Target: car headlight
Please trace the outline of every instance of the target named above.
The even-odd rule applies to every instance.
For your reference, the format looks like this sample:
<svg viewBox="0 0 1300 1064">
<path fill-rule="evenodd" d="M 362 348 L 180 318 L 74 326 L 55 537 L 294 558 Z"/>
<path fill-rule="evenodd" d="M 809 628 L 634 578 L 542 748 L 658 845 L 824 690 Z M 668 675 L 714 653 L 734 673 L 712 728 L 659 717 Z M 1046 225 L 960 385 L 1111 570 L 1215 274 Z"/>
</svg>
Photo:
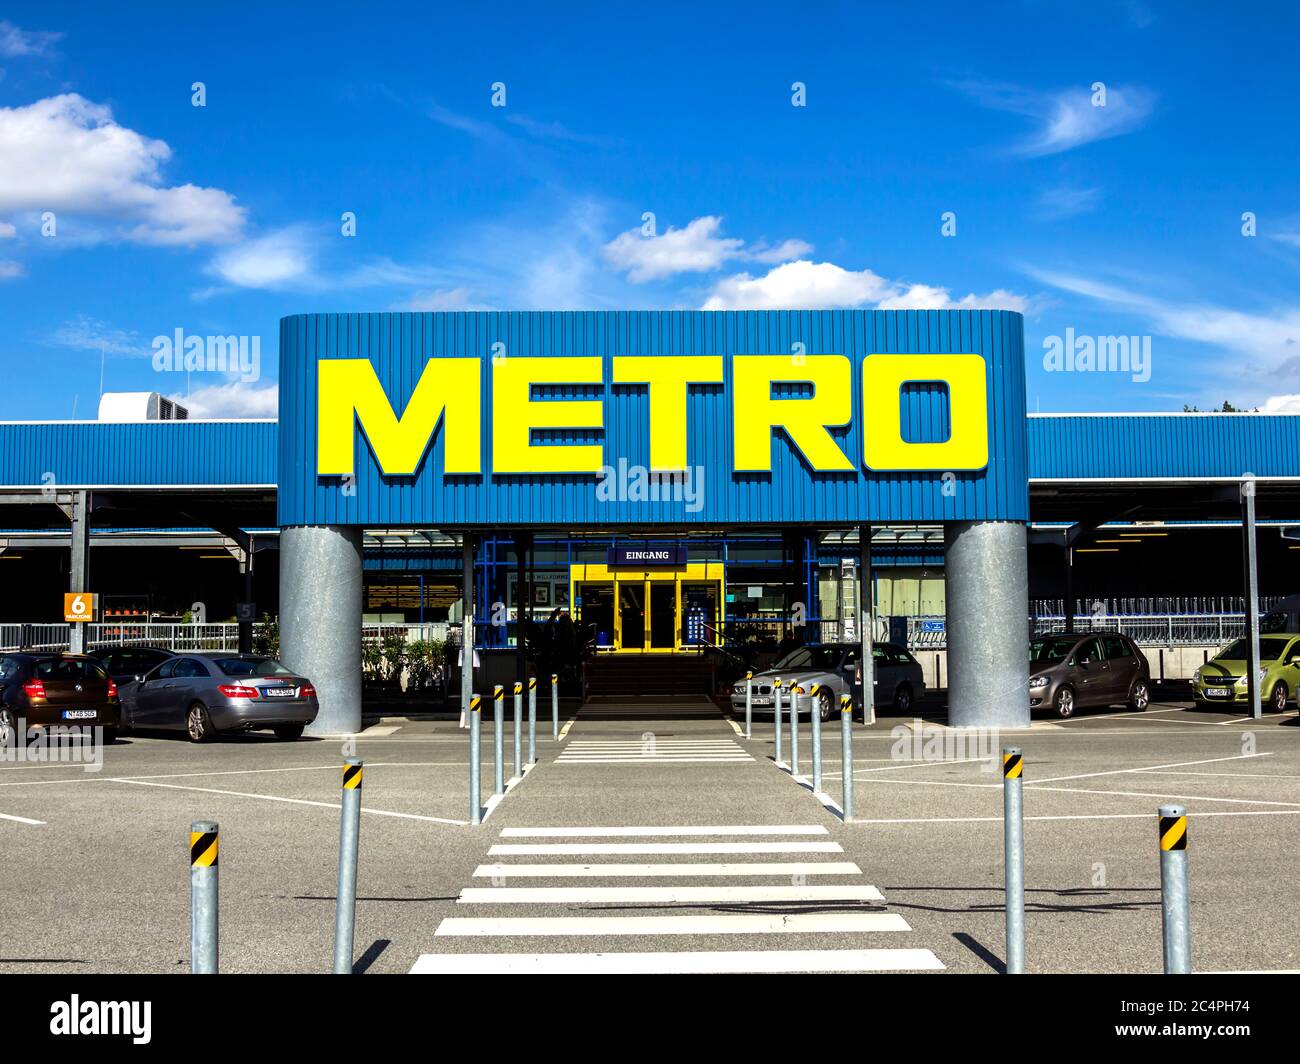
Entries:
<svg viewBox="0 0 1300 1064">
<path fill-rule="evenodd" d="M 1028 686 L 1031 689 L 1039 689 L 1047 686 L 1049 682 L 1048 677 L 1044 675 L 1038 675 L 1029 679 Z"/>
<path fill-rule="evenodd" d="M 1198 667 L 1194 672 L 1193 679 L 1195 683 L 1199 684 L 1203 681 L 1202 672 L 1202 667 Z"/>
<path fill-rule="evenodd" d="M 1243 674 L 1242 676 L 1238 678 L 1236 682 L 1236 686 L 1241 687 L 1246 687 L 1248 683 L 1248 676 Z"/>
</svg>

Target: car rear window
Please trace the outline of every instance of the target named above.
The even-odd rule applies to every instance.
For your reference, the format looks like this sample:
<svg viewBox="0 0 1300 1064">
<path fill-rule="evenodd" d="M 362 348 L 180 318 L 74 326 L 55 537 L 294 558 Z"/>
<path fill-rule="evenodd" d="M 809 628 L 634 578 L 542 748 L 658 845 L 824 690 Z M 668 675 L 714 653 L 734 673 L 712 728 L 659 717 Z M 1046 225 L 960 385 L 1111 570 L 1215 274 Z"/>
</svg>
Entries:
<svg viewBox="0 0 1300 1064">
<path fill-rule="evenodd" d="M 108 675 L 99 663 L 81 659 L 47 659 L 37 662 L 34 670 L 36 677 L 42 680 L 59 681 L 76 681 L 88 679 L 103 679 Z"/>
<path fill-rule="evenodd" d="M 265 676 L 286 675 L 290 672 L 284 665 L 274 659 L 266 658 L 251 659 L 241 658 L 219 659 L 214 662 L 224 674 L 230 676 Z"/>
</svg>

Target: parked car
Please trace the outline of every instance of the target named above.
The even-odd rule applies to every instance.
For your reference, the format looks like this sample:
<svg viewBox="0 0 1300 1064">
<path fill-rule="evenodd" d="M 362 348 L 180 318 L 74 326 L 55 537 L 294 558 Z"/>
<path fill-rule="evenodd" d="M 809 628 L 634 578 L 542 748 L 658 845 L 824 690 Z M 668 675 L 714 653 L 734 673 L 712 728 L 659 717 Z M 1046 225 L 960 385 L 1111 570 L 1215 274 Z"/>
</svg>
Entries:
<svg viewBox="0 0 1300 1064">
<path fill-rule="evenodd" d="M 1258 691 L 1265 705 L 1278 712 L 1283 712 L 1300 687 L 1300 636 L 1286 633 L 1278 633 L 1260 637 L 1260 667 Z M 1233 642 L 1194 672 L 1194 690 L 1196 703 L 1202 706 L 1248 702 L 1249 694 L 1246 680 L 1250 643 L 1244 638 Z"/>
<path fill-rule="evenodd" d="M 172 651 L 161 647 L 135 646 L 106 646 L 91 650 L 90 654 L 102 663 L 119 688 L 142 677 L 164 661 L 176 655 Z"/>
<path fill-rule="evenodd" d="M 1033 638 L 1030 647 L 1029 699 L 1031 710 L 1049 706 L 1062 718 L 1071 717 L 1077 709 L 1125 704 L 1134 710 L 1145 710 L 1150 702 L 1150 668 L 1144 654 L 1129 637 L 1115 633 L 1063 634 Z"/>
<path fill-rule="evenodd" d="M 1263 616 L 1260 621 L 1261 633 L 1272 635 L 1276 634 L 1280 635 L 1293 632 L 1300 631 L 1300 595 L 1290 595 L 1285 597 Z"/>
<path fill-rule="evenodd" d="M 101 663 L 91 656 L 56 653 L 18 653 L 0 656 L 0 742 L 7 743 L 21 720 L 28 727 L 73 726 L 102 726 L 104 742 L 114 742 L 120 727 L 120 704 L 118 688 Z"/>
<path fill-rule="evenodd" d="M 809 693 L 815 683 L 820 686 L 817 701 L 820 720 L 828 720 L 837 712 L 842 694 L 851 694 L 858 709 L 862 705 L 860 672 L 858 668 L 859 643 L 813 645 L 796 648 L 770 667 L 752 678 L 752 708 L 763 713 L 774 712 L 773 681 L 780 677 L 784 690 L 796 683 Z M 891 705 L 898 713 L 908 713 L 925 689 L 921 666 L 904 647 L 889 643 L 873 645 L 875 705 Z M 742 678 L 733 685 L 731 697 L 733 711 L 744 712 L 746 683 Z M 807 713 L 808 700 L 804 698 L 802 713 Z M 783 704 L 788 710 L 788 694 L 783 697 Z"/>
<path fill-rule="evenodd" d="M 218 733 L 271 729 L 279 739 L 297 739 L 318 714 L 318 703 L 314 687 L 306 678 L 292 674 L 283 664 L 266 656 L 211 652 L 180 654 L 161 663 L 139 680 L 123 687 L 124 727 L 136 729 L 184 730 L 192 742 L 207 742 Z"/>
</svg>

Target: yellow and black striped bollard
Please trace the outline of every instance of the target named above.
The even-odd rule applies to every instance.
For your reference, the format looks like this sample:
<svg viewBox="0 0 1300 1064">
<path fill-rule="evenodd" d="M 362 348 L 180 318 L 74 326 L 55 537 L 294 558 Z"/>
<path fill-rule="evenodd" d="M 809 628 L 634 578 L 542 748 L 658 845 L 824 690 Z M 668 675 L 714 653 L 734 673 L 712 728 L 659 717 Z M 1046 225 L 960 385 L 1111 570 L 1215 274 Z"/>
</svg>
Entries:
<svg viewBox="0 0 1300 1064">
<path fill-rule="evenodd" d="M 481 757 L 481 697 L 477 694 L 471 694 L 469 701 L 469 788 L 470 822 L 474 825 L 480 825 L 482 818 L 480 767 Z"/>
<path fill-rule="evenodd" d="M 1187 974 L 1191 972 L 1190 949 L 1190 922 L 1187 855 L 1188 834 L 1186 808 L 1180 805 L 1167 805 L 1159 808 L 1159 836 L 1162 903 L 1162 931 L 1164 970 L 1166 974 Z"/>
<path fill-rule="evenodd" d="M 840 698 L 842 779 L 842 794 L 843 814 L 845 821 L 853 819 L 853 797 L 854 769 L 852 747 L 852 696 L 846 693 Z"/>
<path fill-rule="evenodd" d="M 216 822 L 198 821 L 192 823 L 190 832 L 191 888 L 191 973 L 196 974 L 217 974 L 219 962 L 219 861 L 219 828 Z"/>
<path fill-rule="evenodd" d="M 1008 974 L 1020 974 L 1024 972 L 1025 958 L 1024 895 L 1024 856 L 1022 790 L 1023 758 L 1021 749 L 1007 746 L 1003 751 L 1005 893 L 1006 915 L 1006 970 Z"/>
<path fill-rule="evenodd" d="M 780 677 L 776 677 L 773 681 L 774 725 L 774 760 L 779 764 L 783 760 L 782 739 L 782 681 Z"/>
<path fill-rule="evenodd" d="M 333 970 L 335 974 L 351 974 L 353 967 L 356 885 L 358 860 L 361 799 L 363 775 L 363 762 L 354 758 L 347 758 L 343 766 L 338 878 L 336 897 L 336 921 Z"/>
<path fill-rule="evenodd" d="M 537 763 L 536 747 L 537 701 L 537 680 L 535 676 L 528 678 L 528 762 L 530 766 Z"/>
</svg>

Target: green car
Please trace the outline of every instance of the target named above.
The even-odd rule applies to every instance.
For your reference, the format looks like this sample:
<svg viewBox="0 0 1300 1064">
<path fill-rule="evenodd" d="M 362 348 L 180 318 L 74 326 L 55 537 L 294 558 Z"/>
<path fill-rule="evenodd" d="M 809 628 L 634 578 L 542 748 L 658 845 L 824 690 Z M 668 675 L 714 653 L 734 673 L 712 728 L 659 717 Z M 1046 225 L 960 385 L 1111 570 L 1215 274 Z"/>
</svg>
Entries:
<svg viewBox="0 0 1300 1064">
<path fill-rule="evenodd" d="M 1281 713 L 1300 687 L 1300 635 L 1272 633 L 1260 637 L 1260 683 L 1258 688 L 1265 705 Z M 1199 706 L 1248 702 L 1246 677 L 1249 642 L 1243 638 L 1235 641 L 1197 670 L 1194 676 L 1195 701 Z"/>
</svg>

